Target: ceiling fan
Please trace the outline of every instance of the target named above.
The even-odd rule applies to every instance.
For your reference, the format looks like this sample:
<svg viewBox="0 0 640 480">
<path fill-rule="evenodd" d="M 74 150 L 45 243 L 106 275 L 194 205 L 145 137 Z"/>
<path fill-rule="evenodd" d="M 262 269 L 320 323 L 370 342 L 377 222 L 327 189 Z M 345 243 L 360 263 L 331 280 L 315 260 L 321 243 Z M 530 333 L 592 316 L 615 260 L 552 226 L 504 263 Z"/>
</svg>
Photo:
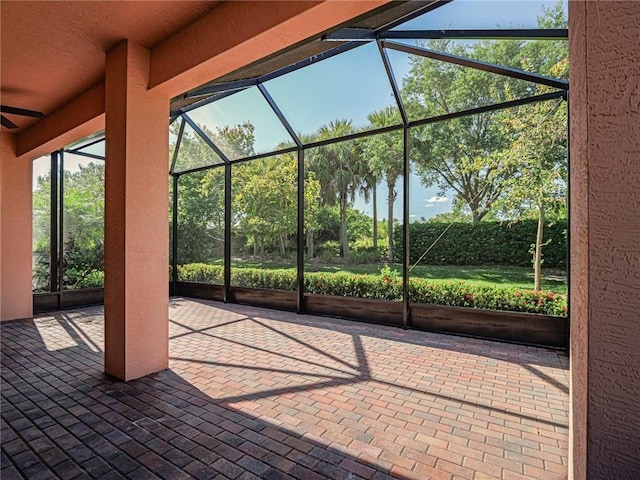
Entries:
<svg viewBox="0 0 640 480">
<path fill-rule="evenodd" d="M 0 105 L 0 117 L 1 125 L 6 128 L 11 129 L 19 128 L 17 125 L 7 118 L 4 114 L 7 114 L 23 116 L 38 118 L 43 118 L 44 114 L 40 112 L 21 108 L 2 105 Z"/>
</svg>

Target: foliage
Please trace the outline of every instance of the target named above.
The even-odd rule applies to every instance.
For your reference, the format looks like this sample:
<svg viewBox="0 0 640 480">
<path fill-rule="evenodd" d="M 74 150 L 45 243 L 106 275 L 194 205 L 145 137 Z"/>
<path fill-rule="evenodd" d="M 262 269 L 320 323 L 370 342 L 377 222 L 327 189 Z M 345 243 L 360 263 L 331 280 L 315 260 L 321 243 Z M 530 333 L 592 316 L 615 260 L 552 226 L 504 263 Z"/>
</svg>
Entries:
<svg viewBox="0 0 640 480">
<path fill-rule="evenodd" d="M 420 261 L 421 264 L 442 265 L 508 265 L 531 266 L 531 248 L 536 238 L 537 220 L 524 220 L 515 223 L 501 222 L 458 223 L 412 222 L 409 227 L 410 249 L 410 264 L 416 263 L 439 236 L 448 228 L 446 232 Z M 567 225 L 566 220 L 560 220 L 548 226 L 545 239 L 547 245 L 545 260 L 545 267 L 565 267 L 567 263 L 567 240 L 566 235 Z M 402 233 L 397 231 L 394 240 L 398 257 L 401 258 L 402 250 Z"/>
<path fill-rule="evenodd" d="M 387 184 L 387 243 L 388 247 L 387 256 L 388 261 L 393 261 L 393 206 L 398 194 L 396 185 L 404 170 L 404 147 L 402 134 L 397 132 L 390 132 L 363 138 L 361 144 L 364 157 L 368 160 L 370 173 L 376 178 L 380 178 Z M 394 107 L 388 107 L 382 110 L 371 113 L 368 117 L 371 126 L 377 128 L 393 124 L 401 124 L 400 115 Z"/>
<path fill-rule="evenodd" d="M 63 179 L 64 183 L 63 214 L 63 251 L 62 264 L 64 289 L 71 289 L 103 286 L 104 252 L 104 163 L 91 161 L 85 164 L 80 164 L 77 171 L 65 170 Z M 36 257 L 36 264 L 34 268 L 34 285 L 38 291 L 49 290 L 49 279 L 50 191 L 50 174 L 38 177 L 33 195 L 34 215 L 34 250 Z"/>
<path fill-rule="evenodd" d="M 509 147 L 512 135 L 505 126 L 509 116 L 508 111 L 499 111 L 447 120 L 412 129 L 412 157 L 418 174 L 424 186 L 438 186 L 442 192 L 449 189 L 453 190 L 469 209 L 474 221 L 480 221 L 490 210 L 494 201 L 500 196 L 502 182 L 512 173 L 500 165 L 499 153 Z M 409 110 L 415 119 L 451 113 L 483 105 L 498 103 L 528 95 L 525 83 L 504 77 L 429 59 L 416 57 L 412 61 L 411 73 L 405 79 L 403 90 Z M 467 52 L 479 48 L 477 44 L 471 47 L 446 40 L 431 40 L 428 45 L 430 49 L 447 52 L 460 56 L 478 56 L 478 52 Z M 487 49 L 482 59 L 494 63 L 509 63 L 501 60 L 499 52 Z"/>
<path fill-rule="evenodd" d="M 437 282 L 420 279 L 411 279 L 409 283 L 409 296 L 411 302 L 473 308 L 547 314 L 552 315 L 566 315 L 567 311 L 566 304 L 566 297 L 543 291 L 522 290 L 484 285 L 470 285 L 463 282 Z"/>
<path fill-rule="evenodd" d="M 215 284 L 224 284 L 224 267 L 220 265 L 213 265 L 205 263 L 189 263 L 191 264 L 178 265 L 178 280 L 186 282 L 206 283 Z"/>
<path fill-rule="evenodd" d="M 32 232 L 33 244 L 32 242 L 35 260 L 33 270 L 33 285 L 34 291 L 48 291 L 50 282 L 50 265 L 49 256 L 51 201 L 51 178 L 50 174 L 37 176 L 34 187 L 32 204 L 33 214 Z"/>
<path fill-rule="evenodd" d="M 209 261 L 223 256 L 224 234 L 224 168 L 215 168 L 210 170 L 181 175 L 178 181 L 178 212 L 177 216 L 178 228 L 178 263 L 190 263 L 200 261 Z"/>
<path fill-rule="evenodd" d="M 538 292 L 513 288 L 472 284 L 461 281 L 439 281 L 411 278 L 409 282 L 409 294 L 411 302 L 417 303 L 547 314 L 552 315 L 566 315 L 566 297 L 549 292 Z M 382 267 L 380 274 L 365 274 L 310 272 L 305 274 L 304 284 L 306 293 L 398 301 L 402 301 L 402 281 L 398 273 L 388 267 Z M 240 287 L 274 289 L 292 291 L 296 289 L 296 271 L 280 269 L 271 270 L 254 268 L 234 268 L 232 272 L 232 285 Z M 179 266 L 178 278 L 181 282 L 219 283 L 223 273 L 222 267 L 217 265 L 193 264 Z"/>
<path fill-rule="evenodd" d="M 178 259 L 179 264 L 210 260 L 222 257 L 224 236 L 224 168 L 219 167 L 203 171 L 181 175 L 179 179 L 178 194 L 178 240 L 179 244 Z M 204 166 L 220 164 L 222 161 L 203 139 L 195 131 L 185 129 L 180 145 L 175 170 L 181 171 Z M 252 124 L 246 122 L 242 124 L 212 131 L 201 125 L 205 134 L 220 145 L 223 151 L 230 157 L 253 154 L 254 128 Z M 173 134 L 177 134 L 178 127 L 177 123 L 171 126 Z"/>
<path fill-rule="evenodd" d="M 437 186 L 443 191 L 451 189 L 476 221 L 483 220 L 503 194 L 506 182 L 518 171 L 513 162 L 504 162 L 504 154 L 512 150 L 513 143 L 519 137 L 519 130 L 513 122 L 519 112 L 503 110 L 458 118 L 412 129 L 412 156 L 417 172 L 425 186 Z M 402 95 L 412 118 L 435 116 L 543 93 L 535 84 L 473 69 L 421 57 L 413 57 L 410 73 L 404 79 Z M 531 41 L 501 41 L 457 42 L 449 40 L 431 40 L 426 46 L 431 49 L 531 71 L 545 75 L 567 78 L 567 42 Z M 560 25 L 566 23 L 561 6 L 557 5 L 538 19 L 540 26 Z"/>
<path fill-rule="evenodd" d="M 286 238 L 296 233 L 297 223 L 297 162 L 290 153 L 279 157 L 259 160 L 233 166 L 232 187 L 232 209 L 234 213 L 233 230 L 253 239 L 255 255 L 260 247 L 263 257 L 265 244 L 280 244 L 280 253 L 283 258 L 286 253 Z"/>
<path fill-rule="evenodd" d="M 463 212 L 461 209 L 454 209 L 454 210 L 437 214 L 429 218 L 430 219 L 422 220 L 432 223 L 468 223 L 473 221 L 471 214 Z"/>
<path fill-rule="evenodd" d="M 535 276 L 534 281 L 534 289 L 540 289 L 544 227 L 546 218 L 566 214 L 568 170 L 567 157 L 567 110 L 564 104 L 546 102 L 519 108 L 519 114 L 512 119 L 513 128 L 518 134 L 509 151 L 504 153 L 503 162 L 512 166 L 514 173 L 504 184 L 504 191 L 497 204 L 509 217 L 519 219 L 537 217 L 538 227 L 534 249 L 533 260 Z"/>
<path fill-rule="evenodd" d="M 340 235 L 341 251 L 343 259 L 347 260 L 349 256 L 349 246 L 347 228 L 347 210 L 349 202 L 353 201 L 363 181 L 362 174 L 363 167 L 356 142 L 346 141 L 321 146 L 310 150 L 308 167 L 310 171 L 314 172 L 320 184 L 320 200 L 323 205 L 331 205 L 338 204 L 340 215 Z M 316 136 L 318 141 L 344 136 L 355 132 L 350 120 L 342 119 L 333 121 L 319 129 Z"/>
<path fill-rule="evenodd" d="M 354 245 L 351 251 L 350 263 L 355 264 L 362 264 L 379 263 L 384 258 L 387 251 L 387 246 L 385 245 L 370 246 L 360 245 Z"/>
</svg>

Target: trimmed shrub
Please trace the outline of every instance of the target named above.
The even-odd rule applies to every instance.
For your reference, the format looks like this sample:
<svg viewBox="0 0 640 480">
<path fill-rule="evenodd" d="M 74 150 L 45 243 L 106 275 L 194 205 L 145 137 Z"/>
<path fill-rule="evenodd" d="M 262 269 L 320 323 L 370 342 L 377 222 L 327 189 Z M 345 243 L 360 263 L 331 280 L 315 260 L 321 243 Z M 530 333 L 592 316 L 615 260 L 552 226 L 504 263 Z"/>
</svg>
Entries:
<svg viewBox="0 0 640 480">
<path fill-rule="evenodd" d="M 532 247 L 535 242 L 537 227 L 537 220 L 524 220 L 516 223 L 498 222 L 454 223 L 419 263 L 427 265 L 509 265 L 528 267 L 532 265 Z M 544 268 L 564 268 L 567 264 L 567 222 L 563 220 L 544 227 L 544 240 L 547 244 L 542 249 Z M 409 225 L 410 251 L 410 261 L 414 264 L 450 224 L 445 223 L 413 222 Z M 394 234 L 394 254 L 398 262 L 402 257 L 402 230 L 397 228 Z"/>
<path fill-rule="evenodd" d="M 305 292 L 315 294 L 319 294 L 361 298 L 391 300 L 392 301 L 401 301 L 402 297 L 402 282 L 397 279 L 375 275 L 340 273 L 312 272 L 305 274 Z"/>
<path fill-rule="evenodd" d="M 178 265 L 178 280 L 184 282 L 204 283 L 213 284 L 224 284 L 224 270 L 222 266 L 218 265 L 211 265 L 203 263 L 191 263 L 184 265 Z"/>
<path fill-rule="evenodd" d="M 547 314 L 548 315 L 566 315 L 566 297 L 549 291 L 520 290 L 516 288 L 500 287 L 471 284 L 460 281 L 430 281 L 422 279 L 411 279 L 409 283 L 409 293 L 410 301 L 416 303 L 485 309 Z"/>
<path fill-rule="evenodd" d="M 277 290 L 296 291 L 296 272 L 291 270 L 272 270 L 253 268 L 231 268 L 231 285 L 239 287 L 273 289 Z"/>
<path fill-rule="evenodd" d="M 411 278 L 409 282 L 409 296 L 411 302 L 416 303 L 546 314 L 551 315 L 566 315 L 566 296 L 547 291 L 522 290 L 515 288 L 473 284 L 461 281 L 442 281 Z M 402 301 L 402 280 L 388 268 L 383 268 L 380 275 L 343 273 L 311 272 L 305 274 L 304 283 L 306 293 L 396 301 Z M 255 268 L 233 268 L 232 273 L 232 285 L 240 287 L 259 288 L 296 291 L 296 270 L 267 270 Z M 223 277 L 223 268 L 218 265 L 209 265 L 199 263 L 178 266 L 178 280 L 186 282 L 209 283 L 221 284 Z"/>
</svg>

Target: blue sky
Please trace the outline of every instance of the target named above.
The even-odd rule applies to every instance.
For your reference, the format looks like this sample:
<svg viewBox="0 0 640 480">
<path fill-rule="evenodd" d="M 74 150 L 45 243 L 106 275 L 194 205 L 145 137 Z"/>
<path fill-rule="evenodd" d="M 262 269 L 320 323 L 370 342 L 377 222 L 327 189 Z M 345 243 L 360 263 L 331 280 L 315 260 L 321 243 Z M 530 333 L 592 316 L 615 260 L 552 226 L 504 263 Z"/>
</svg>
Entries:
<svg viewBox="0 0 640 480">
<path fill-rule="evenodd" d="M 543 11 L 556 5 L 558 1 L 548 0 L 454 0 L 454 1 L 417 18 L 409 21 L 395 29 L 398 30 L 433 29 L 470 29 L 493 28 L 537 28 L 537 17 L 542 15 Z M 567 1 L 563 0 L 563 9 L 567 12 Z"/>
</svg>

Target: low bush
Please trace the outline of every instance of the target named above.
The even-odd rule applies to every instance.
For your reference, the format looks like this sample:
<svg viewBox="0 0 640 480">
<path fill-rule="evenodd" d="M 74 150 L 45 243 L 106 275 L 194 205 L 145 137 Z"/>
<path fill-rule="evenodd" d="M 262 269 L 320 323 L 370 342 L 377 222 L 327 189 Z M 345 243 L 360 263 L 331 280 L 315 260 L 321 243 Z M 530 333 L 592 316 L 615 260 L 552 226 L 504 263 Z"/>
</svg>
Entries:
<svg viewBox="0 0 640 480">
<path fill-rule="evenodd" d="M 520 290 L 516 288 L 498 287 L 487 285 L 470 284 L 462 281 L 432 281 L 421 279 L 411 279 L 409 283 L 409 293 L 410 301 L 416 303 L 440 305 L 521 312 L 536 313 L 551 315 L 566 315 L 566 297 L 549 291 Z"/>
<path fill-rule="evenodd" d="M 287 270 L 271 270 L 255 268 L 232 268 L 231 273 L 231 285 L 234 286 L 252 288 L 260 288 L 291 291 L 296 291 L 296 275 L 295 271 Z"/>
<path fill-rule="evenodd" d="M 94 270 L 84 275 L 82 279 L 75 284 L 74 288 L 80 289 L 83 288 L 87 288 L 104 287 L 104 271 L 100 270 Z"/>
<path fill-rule="evenodd" d="M 566 315 L 566 297 L 549 291 L 533 291 L 507 287 L 473 284 L 461 281 L 446 281 L 411 278 L 409 282 L 409 296 L 411 302 L 416 303 L 546 314 L 551 315 Z M 402 301 L 402 280 L 397 273 L 388 268 L 383 268 L 379 275 L 365 274 L 310 272 L 305 274 L 304 284 L 306 293 L 398 301 Z M 296 291 L 296 270 L 267 270 L 255 268 L 233 268 L 231 281 L 233 286 Z M 178 266 L 178 280 L 186 282 L 218 284 L 223 283 L 223 267 L 199 263 Z"/>
<path fill-rule="evenodd" d="M 224 270 L 222 266 L 218 265 L 213 265 L 202 263 L 192 263 L 184 265 L 178 265 L 178 280 L 185 282 L 205 283 L 212 284 L 224 284 Z"/>
</svg>

